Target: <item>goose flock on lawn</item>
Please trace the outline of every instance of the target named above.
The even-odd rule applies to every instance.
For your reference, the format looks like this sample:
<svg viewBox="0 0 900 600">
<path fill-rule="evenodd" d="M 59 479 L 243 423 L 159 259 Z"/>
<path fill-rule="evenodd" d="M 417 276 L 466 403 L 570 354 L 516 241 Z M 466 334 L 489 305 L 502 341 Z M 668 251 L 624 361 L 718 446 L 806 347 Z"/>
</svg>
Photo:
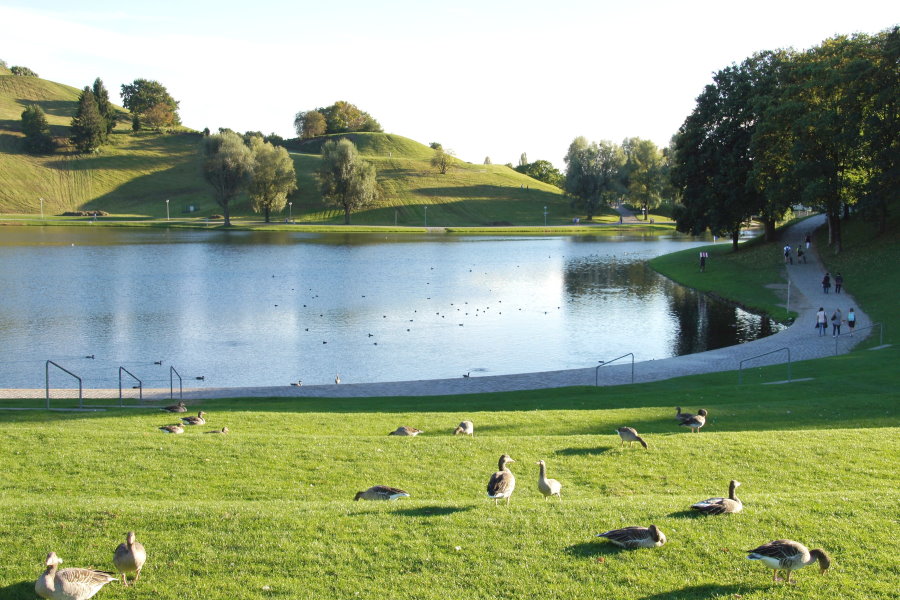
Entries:
<svg viewBox="0 0 900 600">
<path fill-rule="evenodd" d="M 158 429 L 165 433 L 172 434 L 184 434 L 186 426 L 195 426 L 207 424 L 207 413 L 202 410 L 195 416 L 180 417 L 182 423 L 160 426 Z M 187 408 L 182 400 L 178 404 L 165 407 L 162 409 L 168 412 L 181 413 L 186 412 Z M 223 426 L 221 429 L 206 431 L 205 434 L 212 434 L 227 435 L 230 431 L 227 426 Z"/>
</svg>

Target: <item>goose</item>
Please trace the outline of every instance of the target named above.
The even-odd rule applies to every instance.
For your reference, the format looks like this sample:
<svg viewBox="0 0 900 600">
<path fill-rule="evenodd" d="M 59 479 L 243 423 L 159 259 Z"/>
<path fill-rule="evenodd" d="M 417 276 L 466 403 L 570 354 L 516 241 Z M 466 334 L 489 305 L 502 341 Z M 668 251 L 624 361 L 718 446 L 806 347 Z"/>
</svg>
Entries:
<svg viewBox="0 0 900 600">
<path fill-rule="evenodd" d="M 219 430 L 214 430 L 204 432 L 207 434 L 228 434 L 230 430 L 229 430 L 227 426 L 226 426 Z"/>
<path fill-rule="evenodd" d="M 356 493 L 353 501 L 364 500 L 395 500 L 402 497 L 410 497 L 409 493 L 403 490 L 394 487 L 378 485 Z"/>
<path fill-rule="evenodd" d="M 538 489 L 544 496 L 547 499 L 554 495 L 561 499 L 561 484 L 558 480 L 546 478 L 546 466 L 544 460 L 540 460 L 535 464 L 539 465 L 540 469 L 538 481 Z"/>
<path fill-rule="evenodd" d="M 651 525 L 647 527 L 634 526 L 611 530 L 596 535 L 602 537 L 609 539 L 614 544 L 626 549 L 647 548 L 659 547 L 665 544 L 667 540 L 662 531 L 655 525 Z"/>
<path fill-rule="evenodd" d="M 515 478 L 512 472 L 507 468 L 507 463 L 515 462 L 509 455 L 503 454 L 499 460 L 499 470 L 492 475 L 487 486 L 487 493 L 488 497 L 495 500 L 495 507 L 499 500 L 505 498 L 508 506 L 512 494 L 515 488 Z"/>
<path fill-rule="evenodd" d="M 695 433 L 699 433 L 700 428 L 704 426 L 706 421 L 706 417 L 708 413 L 705 409 L 700 409 L 698 414 L 688 419 L 683 420 L 680 424 L 682 426 L 688 427 Z"/>
<path fill-rule="evenodd" d="M 777 575 L 779 569 L 787 572 L 787 583 L 792 583 L 790 579 L 791 571 L 810 565 L 817 561 L 819 562 L 820 572 L 823 576 L 831 565 L 831 558 L 823 549 L 810 550 L 802 544 L 792 540 L 783 539 L 770 542 L 748 551 L 748 559 L 761 561 L 773 570 L 773 582 L 783 581 Z"/>
<path fill-rule="evenodd" d="M 638 434 L 634 428 L 622 426 L 615 431 L 619 434 L 621 441 L 620 446 L 627 442 L 630 447 L 632 443 L 636 441 L 640 443 L 645 449 L 648 448 L 647 443 Z"/>
<path fill-rule="evenodd" d="M 335 379 L 335 384 L 339 384 L 341 383 L 341 379 L 339 374 L 336 374 Z"/>
<path fill-rule="evenodd" d="M 162 410 L 172 413 L 183 413 L 187 412 L 187 407 L 183 401 L 179 401 L 177 404 L 168 406 L 162 408 Z"/>
<path fill-rule="evenodd" d="M 142 544 L 136 541 L 135 531 L 127 532 L 126 541 L 118 546 L 114 552 L 113 561 L 116 568 L 122 575 L 122 581 L 123 585 L 128 586 L 127 573 L 135 573 L 132 584 L 139 579 L 141 570 L 146 560 L 146 552 Z"/>
<path fill-rule="evenodd" d="M 676 413 L 675 417 L 677 421 L 682 421 L 693 418 L 697 415 L 690 413 L 682 412 L 680 405 L 676 409 Z"/>
<path fill-rule="evenodd" d="M 53 600 L 86 600 L 94 596 L 106 584 L 118 579 L 113 573 L 83 568 L 68 568 L 57 570 L 59 564 L 63 562 L 54 552 L 49 552 L 45 563 L 47 568 L 35 582 L 35 592 L 42 598 Z"/>
<path fill-rule="evenodd" d="M 158 428 L 165 433 L 174 434 L 184 434 L 184 426 L 181 424 L 176 424 L 172 425 L 167 425 Z"/>
<path fill-rule="evenodd" d="M 472 421 L 462 421 L 457 427 L 454 431 L 454 435 L 462 434 L 466 435 L 470 435 L 474 437 L 474 425 Z"/>
<path fill-rule="evenodd" d="M 691 508 L 705 514 L 715 515 L 737 513 L 741 511 L 743 507 L 741 500 L 736 497 L 735 492 L 736 488 L 742 484 L 738 481 L 732 479 L 729 486 L 729 496 L 725 498 L 718 497 L 712 498 L 693 504 Z"/>
<path fill-rule="evenodd" d="M 187 425 L 202 425 L 206 424 L 206 420 L 203 417 L 207 414 L 203 411 L 199 411 L 197 416 L 184 417 L 180 419 Z"/>
<path fill-rule="evenodd" d="M 416 436 L 424 431 L 415 428 L 404 426 L 402 426 L 397 429 L 389 433 L 388 435 L 399 436 Z"/>
</svg>

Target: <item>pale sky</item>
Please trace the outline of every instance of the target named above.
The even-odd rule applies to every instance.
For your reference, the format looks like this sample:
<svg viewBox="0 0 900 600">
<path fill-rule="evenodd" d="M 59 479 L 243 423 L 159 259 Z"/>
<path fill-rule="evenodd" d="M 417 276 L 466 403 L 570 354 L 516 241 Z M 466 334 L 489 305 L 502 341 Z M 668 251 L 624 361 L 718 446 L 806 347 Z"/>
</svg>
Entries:
<svg viewBox="0 0 900 600">
<path fill-rule="evenodd" d="M 99 0 L 0 0 L 0 57 L 10 65 L 26 65 L 44 78 L 81 88 L 101 76 L 116 104 L 121 84 L 140 78 L 159 80 L 179 102 L 183 124 L 196 129 L 227 127 L 238 131 L 257 130 L 293 138 L 294 113 L 347 100 L 373 115 L 387 131 L 427 144 L 436 140 L 469 162 L 517 163 L 524 151 L 530 161 L 544 158 L 563 170 L 566 150 L 576 136 L 621 143 L 625 137 L 642 137 L 664 147 L 693 108 L 695 100 L 713 73 L 758 51 L 786 47 L 806 49 L 835 34 L 876 33 L 900 22 L 895 0 L 759 0 L 755 2 L 631 0 L 482 1 L 258 0 L 251 2 L 192 0 L 128 3 Z"/>
</svg>

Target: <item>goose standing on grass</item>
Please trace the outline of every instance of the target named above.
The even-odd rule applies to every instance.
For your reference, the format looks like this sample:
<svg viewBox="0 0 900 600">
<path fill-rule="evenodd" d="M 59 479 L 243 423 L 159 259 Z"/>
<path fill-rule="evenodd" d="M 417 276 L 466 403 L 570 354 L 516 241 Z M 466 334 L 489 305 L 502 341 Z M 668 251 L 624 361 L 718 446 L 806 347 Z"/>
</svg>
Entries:
<svg viewBox="0 0 900 600">
<path fill-rule="evenodd" d="M 699 433 L 700 428 L 704 426 L 706 422 L 706 417 L 708 413 L 705 409 L 700 409 L 698 414 L 688 419 L 683 420 L 680 424 L 682 426 L 689 427 L 693 433 Z"/>
<path fill-rule="evenodd" d="M 681 411 L 681 407 L 679 405 L 676 409 L 676 413 L 675 418 L 680 422 L 693 418 L 697 415 L 690 413 L 685 413 Z"/>
<path fill-rule="evenodd" d="M 546 478 L 546 468 L 544 460 L 541 460 L 536 463 L 540 468 L 538 483 L 538 488 L 543 495 L 547 499 L 554 495 L 561 499 L 561 484 L 558 480 Z"/>
<path fill-rule="evenodd" d="M 743 507 L 741 500 L 736 497 L 735 492 L 737 487 L 741 485 L 740 481 L 731 480 L 729 487 L 729 496 L 725 498 L 718 497 L 709 499 L 693 504 L 691 508 L 705 514 L 715 515 L 724 514 L 731 514 L 740 512 Z"/>
<path fill-rule="evenodd" d="M 645 449 L 648 448 L 647 443 L 638 434 L 634 428 L 622 426 L 616 430 L 622 440 L 620 445 L 623 445 L 626 441 L 630 447 L 633 442 L 639 442 Z"/>
<path fill-rule="evenodd" d="M 424 431 L 415 428 L 404 426 L 402 426 L 397 429 L 393 431 L 388 434 L 390 436 L 416 436 Z"/>
<path fill-rule="evenodd" d="M 469 435 L 474 437 L 474 425 L 472 421 L 462 421 L 457 427 L 454 431 L 454 435 L 462 434 Z"/>
<path fill-rule="evenodd" d="M 199 411 L 197 416 L 182 417 L 181 419 L 184 423 L 184 424 L 193 426 L 196 425 L 202 425 L 206 424 L 205 415 L 207 414 L 203 411 Z"/>
<path fill-rule="evenodd" d="M 783 581 L 778 577 L 778 570 L 787 571 L 787 583 L 791 584 L 791 571 L 810 565 L 817 561 L 819 562 L 820 572 L 823 576 L 831 565 L 831 558 L 823 549 L 810 550 L 800 542 L 784 539 L 770 542 L 748 551 L 747 559 L 761 561 L 773 570 L 773 582 Z"/>
<path fill-rule="evenodd" d="M 59 564 L 63 562 L 54 552 L 49 552 L 46 561 L 46 569 L 35 583 L 35 592 L 42 598 L 53 600 L 86 600 L 94 596 L 106 584 L 118 579 L 113 573 L 82 568 L 68 568 L 57 570 Z"/>
<path fill-rule="evenodd" d="M 596 536 L 606 538 L 616 545 L 626 549 L 649 548 L 658 547 L 664 545 L 667 541 L 666 537 L 660 529 L 655 525 L 651 525 L 647 527 L 634 526 L 606 531 Z"/>
<path fill-rule="evenodd" d="M 174 434 L 184 434 L 184 426 L 181 424 L 176 424 L 172 425 L 167 425 L 158 428 L 165 433 Z"/>
<path fill-rule="evenodd" d="M 499 470 L 492 475 L 487 486 L 487 493 L 488 497 L 495 500 L 495 507 L 499 500 L 505 498 L 508 505 L 516 483 L 513 473 L 507 467 L 507 463 L 515 462 L 509 455 L 505 454 L 499 458 Z"/>
<path fill-rule="evenodd" d="M 187 412 L 187 407 L 183 401 L 179 401 L 177 404 L 168 406 L 162 408 L 162 410 L 172 413 L 183 413 Z"/>
<path fill-rule="evenodd" d="M 401 497 L 410 497 L 409 493 L 401 489 L 388 486 L 384 486 L 378 485 L 363 491 L 357 492 L 353 501 L 364 500 L 381 500 L 386 501 L 391 500 L 395 500 Z"/>
<path fill-rule="evenodd" d="M 127 532 L 126 541 L 118 546 L 114 552 L 113 561 L 117 571 L 121 573 L 123 585 L 128 586 L 127 573 L 135 573 L 133 584 L 139 579 L 141 570 L 146 560 L 146 552 L 142 544 L 136 541 L 135 531 Z"/>
</svg>

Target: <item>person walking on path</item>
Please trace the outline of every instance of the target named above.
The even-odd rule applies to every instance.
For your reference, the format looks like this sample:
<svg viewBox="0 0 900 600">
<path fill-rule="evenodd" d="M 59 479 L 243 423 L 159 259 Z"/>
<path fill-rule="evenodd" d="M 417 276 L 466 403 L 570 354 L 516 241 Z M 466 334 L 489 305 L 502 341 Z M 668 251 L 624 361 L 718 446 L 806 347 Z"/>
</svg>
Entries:
<svg viewBox="0 0 900 600">
<path fill-rule="evenodd" d="M 793 264 L 792 255 L 792 249 L 790 245 L 786 244 L 783 249 L 785 262 L 787 265 L 788 263 Z"/>
<path fill-rule="evenodd" d="M 840 308 L 836 308 L 831 317 L 833 337 L 839 336 L 841 332 L 841 326 L 843 321 L 843 317 L 842 312 Z"/>
<path fill-rule="evenodd" d="M 826 272 L 824 277 L 822 281 L 823 291 L 826 294 L 828 294 L 830 289 L 831 285 L 830 275 Z"/>
<path fill-rule="evenodd" d="M 798 264 L 800 264 L 801 260 L 805 265 L 807 261 L 805 253 L 804 252 L 802 245 L 798 244 L 797 248 L 797 252 Z"/>
<path fill-rule="evenodd" d="M 837 294 L 841 293 L 843 282 L 843 276 L 839 272 L 834 276 L 835 289 L 835 293 Z"/>
<path fill-rule="evenodd" d="M 807 251 L 810 247 L 811 243 L 811 235 L 808 233 L 807 232 L 805 239 L 805 243 Z"/>
<path fill-rule="evenodd" d="M 853 308 L 851 307 L 848 312 L 847 318 L 847 322 L 850 335 L 852 338 L 856 323 L 856 316 Z"/>
<path fill-rule="evenodd" d="M 816 314 L 816 327 L 819 331 L 819 337 L 826 336 L 827 321 L 827 317 L 823 307 L 820 307 Z"/>
</svg>

